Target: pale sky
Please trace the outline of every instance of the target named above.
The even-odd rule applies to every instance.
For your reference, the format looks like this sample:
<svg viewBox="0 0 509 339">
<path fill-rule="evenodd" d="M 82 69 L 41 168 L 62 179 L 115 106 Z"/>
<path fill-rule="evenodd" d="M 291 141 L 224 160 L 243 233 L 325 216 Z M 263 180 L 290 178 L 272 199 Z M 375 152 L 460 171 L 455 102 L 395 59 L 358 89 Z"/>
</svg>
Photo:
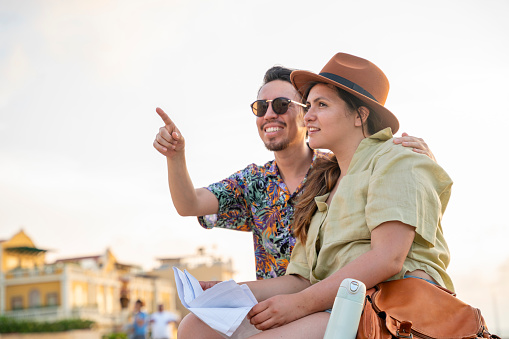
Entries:
<svg viewBox="0 0 509 339">
<path fill-rule="evenodd" d="M 194 218 L 178 216 L 173 207 L 167 186 L 165 159 L 151 145 L 162 123 L 154 110 L 159 105 L 170 115 L 185 137 L 189 171 L 197 188 L 224 178 L 253 162 L 261 164 L 273 158 L 259 139 L 249 104 L 254 101 L 265 70 L 276 64 L 318 72 L 335 53 L 344 52 L 361 56 L 377 64 L 386 74 L 392 86 L 386 106 L 400 119 L 401 130 L 423 138 L 454 181 L 452 196 L 442 224 L 453 257 L 449 269 L 459 294 L 474 287 L 464 279 L 479 271 L 479 284 L 489 287 L 503 264 L 509 262 L 507 210 L 509 186 L 504 169 L 507 165 L 504 133 L 509 123 L 509 112 L 504 101 L 509 92 L 508 0 L 447 1 L 242 1 L 238 0 L 120 1 L 104 0 L 70 1 L 0 0 L 0 239 L 7 239 L 23 228 L 39 247 L 50 249 L 47 260 L 102 253 L 108 246 L 121 262 L 141 265 L 147 270 L 155 266 L 155 258 L 193 254 L 199 245 L 218 255 L 233 258 L 238 280 L 254 279 L 254 264 L 251 234 L 224 230 L 203 230 Z"/>
</svg>

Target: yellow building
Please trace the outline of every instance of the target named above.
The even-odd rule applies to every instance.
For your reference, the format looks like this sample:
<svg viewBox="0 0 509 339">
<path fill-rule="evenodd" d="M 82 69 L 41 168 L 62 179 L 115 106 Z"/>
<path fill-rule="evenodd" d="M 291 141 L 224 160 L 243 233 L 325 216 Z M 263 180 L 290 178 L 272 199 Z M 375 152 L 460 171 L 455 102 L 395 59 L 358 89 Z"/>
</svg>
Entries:
<svg viewBox="0 0 509 339">
<path fill-rule="evenodd" d="M 228 280 L 233 278 L 232 260 L 224 261 L 216 256 L 207 254 L 203 248 L 199 248 L 196 254 L 182 257 L 160 259 L 161 266 L 149 272 L 143 272 L 141 267 L 120 263 L 109 249 L 98 255 L 61 259 L 51 264 L 46 263 L 46 250 L 37 247 L 31 239 L 22 230 L 7 240 L 0 240 L 0 315 L 20 319 L 32 319 L 40 321 L 51 321 L 68 318 L 77 318 L 93 320 L 103 329 L 120 331 L 125 330 L 133 310 L 134 302 L 139 299 L 145 303 L 145 312 L 151 313 L 157 310 L 157 305 L 163 304 L 165 310 L 172 312 L 181 317 L 188 313 L 179 300 L 176 289 L 172 266 L 187 270 L 199 280 Z"/>
<path fill-rule="evenodd" d="M 140 267 L 119 263 L 109 249 L 100 255 L 62 259 L 52 264 L 45 264 L 46 250 L 38 248 L 24 232 L 20 231 L 8 240 L 0 241 L 0 315 L 23 319 L 35 319 L 41 321 L 49 321 L 66 318 L 79 318 L 93 320 L 104 328 L 122 329 L 126 323 L 134 303 L 138 299 L 144 300 L 146 312 L 154 312 L 161 302 L 168 311 L 175 311 L 175 290 L 169 280 L 143 274 Z"/>
</svg>

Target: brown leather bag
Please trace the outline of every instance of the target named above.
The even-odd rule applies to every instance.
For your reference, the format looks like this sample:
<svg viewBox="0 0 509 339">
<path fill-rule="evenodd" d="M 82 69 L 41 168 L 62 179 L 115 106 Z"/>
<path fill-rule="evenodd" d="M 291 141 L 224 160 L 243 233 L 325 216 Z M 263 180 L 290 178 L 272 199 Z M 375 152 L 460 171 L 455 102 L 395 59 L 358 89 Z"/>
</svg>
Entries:
<svg viewBox="0 0 509 339">
<path fill-rule="evenodd" d="M 380 283 L 367 291 L 365 304 L 361 318 L 357 335 L 357 339 L 430 338 L 439 339 L 500 338 L 489 333 L 485 322 L 479 309 L 472 307 L 455 297 L 454 293 L 444 288 L 429 283 L 421 279 L 409 278 Z"/>
</svg>

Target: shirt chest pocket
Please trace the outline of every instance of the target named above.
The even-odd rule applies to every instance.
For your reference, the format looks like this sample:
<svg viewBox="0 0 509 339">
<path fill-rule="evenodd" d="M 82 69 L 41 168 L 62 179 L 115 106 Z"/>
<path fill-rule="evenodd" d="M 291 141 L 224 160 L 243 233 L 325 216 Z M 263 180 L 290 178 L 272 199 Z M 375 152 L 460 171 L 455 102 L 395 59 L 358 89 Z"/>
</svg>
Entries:
<svg viewBox="0 0 509 339">
<path fill-rule="evenodd" d="M 341 179 L 336 192 L 330 204 L 328 216 L 324 232 L 325 232 L 324 243 L 341 242 L 347 242 L 370 238 L 370 232 L 366 224 L 366 218 L 365 211 L 367 200 L 371 171 L 367 170 L 365 171 L 348 175 Z"/>
</svg>

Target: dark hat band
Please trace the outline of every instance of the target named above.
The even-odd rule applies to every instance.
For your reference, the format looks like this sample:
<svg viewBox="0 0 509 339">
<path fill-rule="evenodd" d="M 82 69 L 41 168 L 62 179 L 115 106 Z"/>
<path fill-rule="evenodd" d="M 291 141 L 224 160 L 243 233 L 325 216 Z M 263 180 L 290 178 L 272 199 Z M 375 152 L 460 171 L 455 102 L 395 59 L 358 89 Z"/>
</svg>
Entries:
<svg viewBox="0 0 509 339">
<path fill-rule="evenodd" d="M 357 84 L 347 79 L 342 77 L 335 74 L 329 73 L 323 72 L 325 73 L 320 73 L 319 75 L 327 78 L 333 81 L 343 85 L 365 96 L 366 96 L 375 101 L 378 102 L 373 95 Z"/>
</svg>

